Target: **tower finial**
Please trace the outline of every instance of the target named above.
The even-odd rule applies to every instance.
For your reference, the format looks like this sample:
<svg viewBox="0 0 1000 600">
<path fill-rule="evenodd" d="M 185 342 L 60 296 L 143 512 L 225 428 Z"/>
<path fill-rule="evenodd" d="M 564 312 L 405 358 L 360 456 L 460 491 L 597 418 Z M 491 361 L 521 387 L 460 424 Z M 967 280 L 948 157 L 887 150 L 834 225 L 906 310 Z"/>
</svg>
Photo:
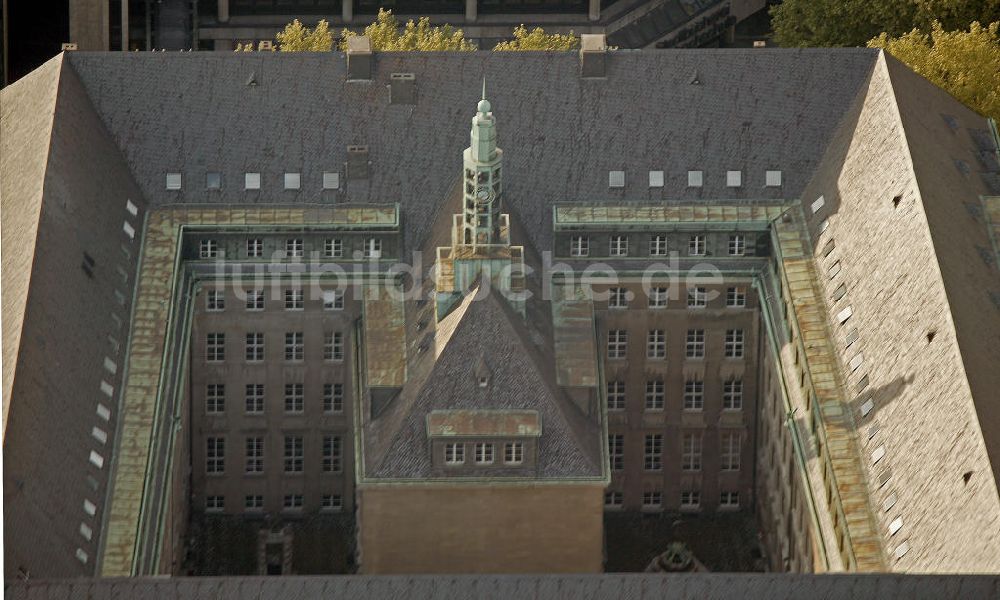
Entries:
<svg viewBox="0 0 1000 600">
<path fill-rule="evenodd" d="M 485 116 L 491 111 L 491 107 L 490 103 L 486 99 L 486 78 L 484 74 L 483 78 L 482 89 L 482 98 L 478 104 L 477 107 L 478 112 Z"/>
</svg>

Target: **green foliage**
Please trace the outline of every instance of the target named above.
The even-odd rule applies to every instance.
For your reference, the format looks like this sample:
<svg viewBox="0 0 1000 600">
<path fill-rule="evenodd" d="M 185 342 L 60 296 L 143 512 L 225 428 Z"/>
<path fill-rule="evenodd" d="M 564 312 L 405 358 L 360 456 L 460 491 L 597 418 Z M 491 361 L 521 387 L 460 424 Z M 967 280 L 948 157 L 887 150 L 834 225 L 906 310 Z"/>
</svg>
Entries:
<svg viewBox="0 0 1000 600">
<path fill-rule="evenodd" d="M 364 34 L 370 38 L 373 51 L 472 51 L 477 49 L 475 45 L 464 38 L 463 31 L 448 25 L 441 27 L 432 27 L 428 17 L 421 17 L 416 24 L 411 18 L 406 24 L 400 34 L 398 21 L 391 12 L 380 8 L 375 21 L 364 29 Z M 344 28 L 340 44 L 341 51 L 346 51 L 348 38 L 359 34 Z"/>
<path fill-rule="evenodd" d="M 786 0 L 770 9 L 775 42 L 784 47 L 829 47 L 862 46 L 869 40 L 884 32 L 893 37 L 901 35 L 915 27 L 928 31 L 934 21 L 940 21 L 946 30 L 962 28 L 977 20 L 984 23 L 1000 20 L 1000 0 Z"/>
<path fill-rule="evenodd" d="M 867 42 L 869 47 L 884 49 L 918 73 L 947 91 L 959 100 L 980 113 L 1000 122 L 1000 39 L 998 35 L 999 21 L 985 28 L 978 22 L 973 22 L 968 30 L 946 31 L 940 23 L 933 21 L 930 35 L 916 29 L 895 38 L 884 33 Z"/>
<path fill-rule="evenodd" d="M 285 52 L 329 52 L 332 48 L 333 43 L 332 34 L 329 30 L 329 26 L 326 20 L 320 20 L 313 29 L 303 26 L 299 20 L 295 19 L 292 23 L 288 24 L 282 32 L 277 33 L 276 37 L 280 51 Z"/>
<path fill-rule="evenodd" d="M 536 27 L 529 33 L 523 24 L 513 30 L 514 39 L 501 42 L 494 47 L 493 51 L 566 51 L 580 48 L 580 39 L 570 31 L 570 35 L 546 34 L 542 28 Z"/>
</svg>

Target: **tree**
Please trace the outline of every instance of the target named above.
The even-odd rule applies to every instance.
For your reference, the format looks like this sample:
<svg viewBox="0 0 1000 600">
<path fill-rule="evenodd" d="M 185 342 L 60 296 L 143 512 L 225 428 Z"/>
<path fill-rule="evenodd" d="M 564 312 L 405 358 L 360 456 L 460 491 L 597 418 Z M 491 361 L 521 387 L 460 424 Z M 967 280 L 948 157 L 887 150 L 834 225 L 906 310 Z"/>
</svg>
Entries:
<svg viewBox="0 0 1000 600">
<path fill-rule="evenodd" d="M 772 27 L 775 41 L 783 47 L 829 47 L 862 46 L 869 40 L 884 32 L 893 37 L 901 35 L 915 27 L 929 31 L 934 21 L 939 21 L 948 29 L 962 28 L 977 20 L 983 23 L 1000 20 L 1000 0 L 786 0 L 771 8 Z"/>
<path fill-rule="evenodd" d="M 320 20 L 313 30 L 305 26 L 296 18 L 292 23 L 288 24 L 283 31 L 277 33 L 276 38 L 281 52 L 301 52 L 305 51 L 318 52 L 327 52 L 331 51 L 333 44 L 332 34 L 329 30 L 329 26 L 326 20 Z"/>
<path fill-rule="evenodd" d="M 421 17 L 416 24 L 411 18 L 406 24 L 400 34 L 398 21 L 389 10 L 380 9 L 375 21 L 364 29 L 364 35 L 369 37 L 373 51 L 472 51 L 477 49 L 475 45 L 464 38 L 463 31 L 448 25 L 441 27 L 431 27 L 429 17 Z M 346 51 L 348 38 L 359 34 L 344 28 L 339 49 Z"/>
<path fill-rule="evenodd" d="M 973 22 L 968 30 L 945 31 L 941 23 L 934 21 L 929 35 L 916 29 L 897 37 L 892 37 L 884 33 L 867 42 L 869 47 L 884 49 L 918 73 L 945 90 L 959 100 L 980 113 L 1000 122 L 1000 39 L 998 35 L 999 21 L 985 28 L 978 22 Z"/>
<path fill-rule="evenodd" d="M 531 50 L 554 51 L 566 51 L 580 48 L 580 39 L 574 36 L 571 29 L 570 35 L 546 34 L 542 28 L 536 27 L 529 33 L 523 24 L 513 30 L 514 39 L 501 42 L 494 47 L 493 51 L 526 51 Z"/>
</svg>

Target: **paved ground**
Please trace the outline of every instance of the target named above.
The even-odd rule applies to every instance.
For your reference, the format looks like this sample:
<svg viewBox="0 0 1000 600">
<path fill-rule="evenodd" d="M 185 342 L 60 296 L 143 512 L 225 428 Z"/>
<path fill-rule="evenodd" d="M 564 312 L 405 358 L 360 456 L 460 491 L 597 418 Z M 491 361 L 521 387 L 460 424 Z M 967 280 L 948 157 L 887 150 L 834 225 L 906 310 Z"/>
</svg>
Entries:
<svg viewBox="0 0 1000 600">
<path fill-rule="evenodd" d="M 685 542 L 695 555 L 711 572 L 739 572 L 762 571 L 756 523 L 750 511 L 735 513 L 723 513 L 715 515 L 690 515 L 671 513 L 606 513 L 605 520 L 606 551 L 607 555 L 606 572 L 642 572 L 653 557 L 664 551 L 671 541 Z"/>
</svg>

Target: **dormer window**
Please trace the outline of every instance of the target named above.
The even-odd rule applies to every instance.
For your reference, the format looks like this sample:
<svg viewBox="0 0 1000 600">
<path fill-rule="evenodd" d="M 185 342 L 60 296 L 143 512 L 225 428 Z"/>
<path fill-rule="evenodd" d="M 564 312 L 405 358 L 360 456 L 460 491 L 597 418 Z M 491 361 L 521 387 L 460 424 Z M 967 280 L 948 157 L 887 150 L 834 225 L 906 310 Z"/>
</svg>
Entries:
<svg viewBox="0 0 1000 600">
<path fill-rule="evenodd" d="M 510 465 L 520 465 L 523 461 L 523 442 L 507 442 L 505 446 L 504 463 Z"/>
<path fill-rule="evenodd" d="M 480 376 L 478 380 L 478 384 L 480 388 L 486 388 L 488 385 L 488 377 L 484 376 Z"/>
<path fill-rule="evenodd" d="M 475 443 L 475 462 L 479 465 L 493 464 L 494 460 L 494 444 L 485 442 Z"/>
</svg>

